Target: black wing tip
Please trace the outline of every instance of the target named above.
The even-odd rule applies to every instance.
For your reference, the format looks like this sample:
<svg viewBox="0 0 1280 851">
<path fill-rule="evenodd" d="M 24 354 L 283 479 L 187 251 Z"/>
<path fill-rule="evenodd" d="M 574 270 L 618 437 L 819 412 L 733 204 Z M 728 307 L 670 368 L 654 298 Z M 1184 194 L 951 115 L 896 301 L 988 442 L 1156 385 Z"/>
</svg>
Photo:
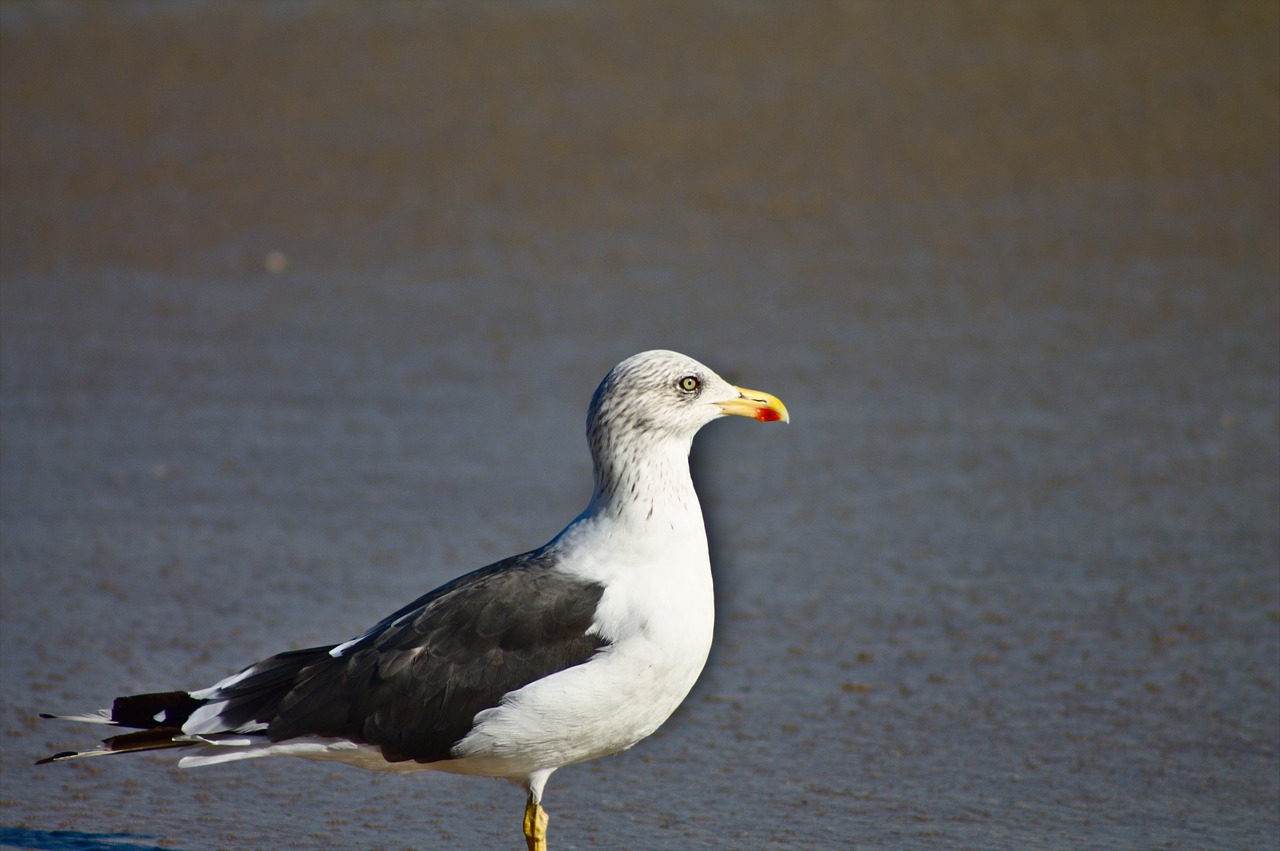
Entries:
<svg viewBox="0 0 1280 851">
<path fill-rule="evenodd" d="M 186 690 L 121 696 L 112 701 L 111 721 L 120 726 L 142 729 L 151 729 L 169 726 L 181 726 L 204 701 L 194 698 Z"/>
<path fill-rule="evenodd" d="M 51 720 L 57 720 L 58 716 L 48 713 L 41 712 L 37 715 L 42 719 Z"/>
<path fill-rule="evenodd" d="M 74 751 L 63 751 L 38 760 L 33 764 L 38 765 L 42 765 L 64 760 L 77 756 L 79 754 Z M 44 716 L 47 717 L 54 717 L 52 716 Z"/>
</svg>

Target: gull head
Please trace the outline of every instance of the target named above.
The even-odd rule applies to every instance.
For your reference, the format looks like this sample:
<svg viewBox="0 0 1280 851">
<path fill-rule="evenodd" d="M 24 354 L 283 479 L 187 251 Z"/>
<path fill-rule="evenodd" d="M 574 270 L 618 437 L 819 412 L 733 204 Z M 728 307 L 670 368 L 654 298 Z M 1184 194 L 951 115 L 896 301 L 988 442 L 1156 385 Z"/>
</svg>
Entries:
<svg viewBox="0 0 1280 851">
<path fill-rule="evenodd" d="M 732 385 L 703 364 L 685 355 L 665 350 L 653 350 L 634 355 L 615 366 L 605 377 L 595 392 L 588 413 L 587 430 L 593 449 L 599 444 L 611 444 L 621 437 L 672 440 L 688 443 L 704 425 L 722 416 L 731 415 L 747 416 L 763 422 L 776 421 L 789 422 L 789 414 L 781 401 L 769 394 Z"/>
</svg>

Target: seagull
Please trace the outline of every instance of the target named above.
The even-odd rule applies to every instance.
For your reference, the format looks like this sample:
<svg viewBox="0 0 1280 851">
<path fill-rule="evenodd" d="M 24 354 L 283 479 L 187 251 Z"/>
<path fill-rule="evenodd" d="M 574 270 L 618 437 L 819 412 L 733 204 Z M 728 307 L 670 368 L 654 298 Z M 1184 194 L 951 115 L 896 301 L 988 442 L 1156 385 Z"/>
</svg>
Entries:
<svg viewBox="0 0 1280 851">
<path fill-rule="evenodd" d="M 626 750 L 654 732 L 684 700 L 703 668 L 713 639 L 713 588 L 704 522 L 687 463 L 692 441 L 701 427 L 726 414 L 789 423 L 787 408 L 771 394 L 735 387 L 691 357 L 656 349 L 631 356 L 609 371 L 591 398 L 586 429 L 594 468 L 594 489 L 587 508 L 545 546 L 469 572 L 416 599 L 354 638 L 334 645 L 287 651 L 258 662 L 204 689 L 121 696 L 108 708 L 85 714 L 41 717 L 105 724 L 135 730 L 107 738 L 93 750 L 60 752 L 36 764 L 165 748 L 186 749 L 181 768 L 280 755 L 332 761 L 392 772 L 434 771 L 512 779 L 528 791 L 522 828 L 529 851 L 545 851 L 548 816 L 541 803 L 547 779 L 560 767 Z"/>
</svg>

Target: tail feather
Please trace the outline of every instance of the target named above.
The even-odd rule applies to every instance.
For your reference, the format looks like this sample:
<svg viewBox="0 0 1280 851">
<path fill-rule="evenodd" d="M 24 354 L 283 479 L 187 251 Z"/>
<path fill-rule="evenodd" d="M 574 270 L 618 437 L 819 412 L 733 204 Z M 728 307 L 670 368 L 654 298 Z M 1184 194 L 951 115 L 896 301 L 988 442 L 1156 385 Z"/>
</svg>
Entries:
<svg viewBox="0 0 1280 851">
<path fill-rule="evenodd" d="M 41 713 L 42 718 L 102 724 L 136 729 L 138 731 L 105 738 L 98 747 L 84 751 L 65 751 L 37 761 L 37 765 L 79 758 L 149 750 L 191 746 L 195 742 L 181 730 L 182 725 L 204 702 L 183 691 L 124 696 L 114 700 L 112 708 L 78 715 L 56 715 Z"/>
<path fill-rule="evenodd" d="M 249 734 L 265 731 L 280 709 L 281 702 L 314 664 L 331 661 L 328 646 L 280 653 L 249 667 L 209 688 L 195 692 L 175 691 L 122 696 L 115 699 L 111 708 L 82 714 L 64 715 L 40 714 L 44 718 L 101 724 L 138 730 L 105 739 L 99 747 L 83 751 L 64 751 L 39 760 L 36 765 L 87 757 L 150 750 L 230 743 Z M 194 723 L 188 723 L 201 707 Z"/>
<path fill-rule="evenodd" d="M 50 720 L 56 720 L 113 725 L 117 724 L 112 719 L 110 709 L 99 709 L 89 713 L 70 715 L 61 715 L 46 713 L 39 713 L 39 718 Z"/>
<path fill-rule="evenodd" d="M 186 691 L 168 692 L 133 695 L 116 698 L 111 709 L 99 709 L 85 714 L 63 715 L 40 713 L 41 718 L 48 719 L 102 724 L 146 730 L 162 727 L 181 727 L 195 710 L 207 701 L 194 698 Z"/>
<path fill-rule="evenodd" d="M 85 751 L 66 751 L 38 760 L 35 765 L 45 764 L 73 759 L 142 751 L 191 746 L 197 743 L 183 733 L 179 728 L 158 727 L 106 738 L 97 748 Z"/>
<path fill-rule="evenodd" d="M 203 705 L 205 701 L 194 698 L 185 690 L 118 697 L 113 703 L 111 714 L 112 722 L 120 726 L 137 728 L 146 730 L 165 727 L 181 727 L 196 709 Z"/>
</svg>

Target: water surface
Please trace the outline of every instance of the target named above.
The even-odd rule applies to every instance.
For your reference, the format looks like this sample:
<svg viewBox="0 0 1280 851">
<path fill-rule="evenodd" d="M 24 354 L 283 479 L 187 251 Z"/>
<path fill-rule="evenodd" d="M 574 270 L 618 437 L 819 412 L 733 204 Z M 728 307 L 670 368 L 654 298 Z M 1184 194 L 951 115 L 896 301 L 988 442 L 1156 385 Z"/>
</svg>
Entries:
<svg viewBox="0 0 1280 851">
<path fill-rule="evenodd" d="M 790 428 L 719 422 L 699 437 L 694 463 L 712 531 L 719 602 L 716 649 L 693 695 L 661 732 L 626 754 L 561 770 L 547 787 L 554 848 L 734 848 L 762 842 L 792 848 L 1261 848 L 1280 842 L 1280 475 L 1277 28 L 1271 4 L 430 4 L 316 5 L 9 3 L 0 8 L 0 488 L 1 836 L 15 845 L 60 836 L 161 847 L 518 847 L 522 792 L 495 780 L 384 776 L 284 759 L 180 772 L 164 754 L 33 768 L 33 759 L 91 741 L 94 730 L 38 721 L 37 712 L 91 709 L 124 692 L 202 686 L 279 649 L 343 640 L 457 573 L 543 543 L 583 507 L 591 485 L 582 422 L 594 384 L 622 356 L 661 345 L 691 353 L 735 382 L 777 393 L 794 413 Z"/>
</svg>

